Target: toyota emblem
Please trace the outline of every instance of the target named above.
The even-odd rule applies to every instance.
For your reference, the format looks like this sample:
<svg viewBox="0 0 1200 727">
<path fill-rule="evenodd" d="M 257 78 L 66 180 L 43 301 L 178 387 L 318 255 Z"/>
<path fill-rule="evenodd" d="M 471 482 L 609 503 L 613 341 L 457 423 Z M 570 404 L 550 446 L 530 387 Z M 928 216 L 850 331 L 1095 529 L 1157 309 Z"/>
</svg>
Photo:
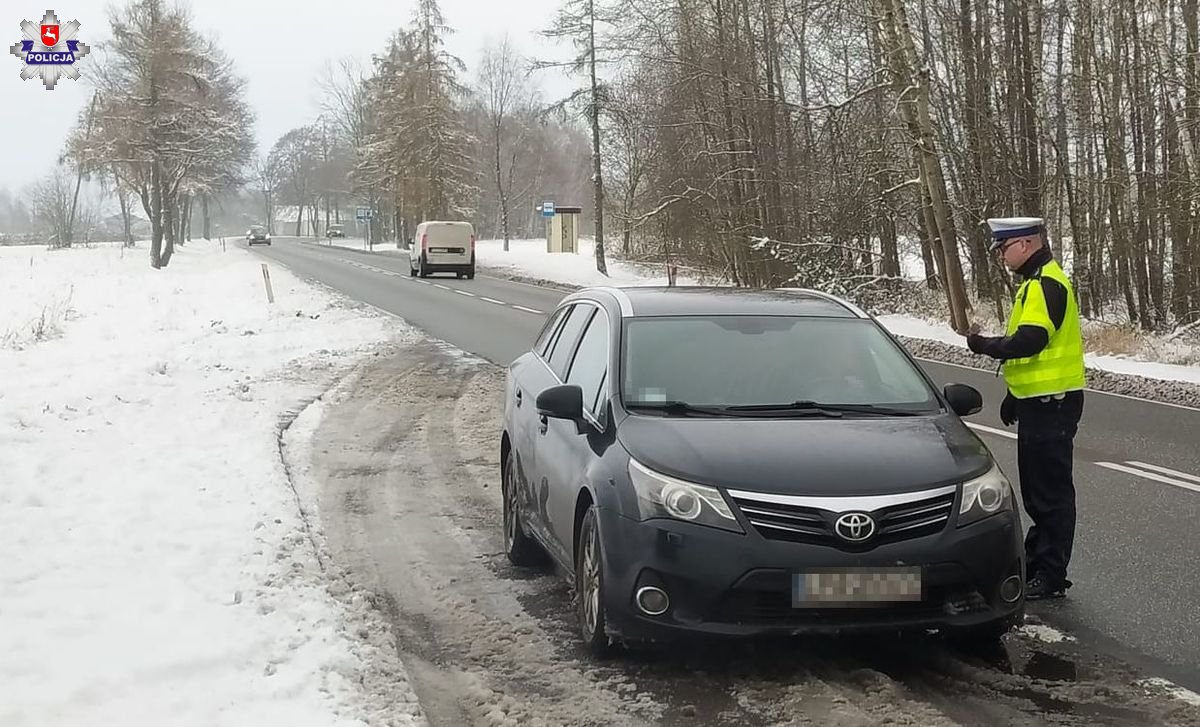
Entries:
<svg viewBox="0 0 1200 727">
<path fill-rule="evenodd" d="M 843 513 L 835 522 L 835 531 L 844 540 L 857 543 L 863 542 L 871 538 L 875 531 L 875 522 L 871 516 L 865 513 L 857 512 Z"/>
</svg>

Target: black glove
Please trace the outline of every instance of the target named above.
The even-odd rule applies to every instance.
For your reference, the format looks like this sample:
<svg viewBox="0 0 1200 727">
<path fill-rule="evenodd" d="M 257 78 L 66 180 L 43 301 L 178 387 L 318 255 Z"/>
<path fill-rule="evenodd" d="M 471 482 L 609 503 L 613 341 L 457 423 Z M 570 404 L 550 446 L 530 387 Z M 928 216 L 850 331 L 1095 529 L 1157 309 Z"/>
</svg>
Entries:
<svg viewBox="0 0 1200 727">
<path fill-rule="evenodd" d="M 1000 406 L 1000 419 L 1005 426 L 1010 426 L 1018 421 L 1017 411 L 1017 400 L 1010 392 L 1007 393 Z"/>
<path fill-rule="evenodd" d="M 966 341 L 969 349 L 976 354 L 987 354 L 988 346 L 988 338 L 978 334 L 972 334 L 967 337 Z"/>
</svg>

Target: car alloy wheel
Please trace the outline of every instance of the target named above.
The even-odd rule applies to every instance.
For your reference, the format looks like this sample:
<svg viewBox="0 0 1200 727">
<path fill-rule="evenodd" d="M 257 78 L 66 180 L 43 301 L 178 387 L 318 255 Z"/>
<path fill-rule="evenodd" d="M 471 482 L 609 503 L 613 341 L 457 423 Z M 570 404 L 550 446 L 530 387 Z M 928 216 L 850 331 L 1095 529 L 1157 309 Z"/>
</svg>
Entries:
<svg viewBox="0 0 1200 727">
<path fill-rule="evenodd" d="M 582 635 L 586 648 L 595 656 L 607 656 L 611 647 L 607 634 L 604 601 L 603 552 L 597 522 L 597 508 L 591 504 L 585 514 L 580 528 L 578 554 L 575 573 L 577 610 Z"/>
<path fill-rule="evenodd" d="M 544 553 L 538 544 L 526 535 L 519 519 L 519 505 L 516 486 L 516 455 L 510 452 L 502 472 L 502 498 L 504 541 L 505 552 L 510 562 L 517 566 L 531 566 L 541 564 L 544 559 Z"/>
</svg>

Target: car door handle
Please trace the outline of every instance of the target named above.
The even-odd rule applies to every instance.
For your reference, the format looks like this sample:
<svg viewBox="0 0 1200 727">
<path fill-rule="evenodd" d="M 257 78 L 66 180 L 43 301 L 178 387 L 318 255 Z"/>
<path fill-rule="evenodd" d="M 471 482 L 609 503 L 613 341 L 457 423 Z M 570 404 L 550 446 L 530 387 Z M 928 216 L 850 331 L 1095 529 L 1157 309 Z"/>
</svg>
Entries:
<svg viewBox="0 0 1200 727">
<path fill-rule="evenodd" d="M 548 430 L 548 417 L 542 414 L 539 418 L 540 421 L 539 426 L 539 432 L 542 434 L 546 434 Z"/>
<path fill-rule="evenodd" d="M 523 397 L 522 390 L 517 389 L 515 393 L 515 398 L 516 404 L 519 408 L 521 406 Z"/>
</svg>

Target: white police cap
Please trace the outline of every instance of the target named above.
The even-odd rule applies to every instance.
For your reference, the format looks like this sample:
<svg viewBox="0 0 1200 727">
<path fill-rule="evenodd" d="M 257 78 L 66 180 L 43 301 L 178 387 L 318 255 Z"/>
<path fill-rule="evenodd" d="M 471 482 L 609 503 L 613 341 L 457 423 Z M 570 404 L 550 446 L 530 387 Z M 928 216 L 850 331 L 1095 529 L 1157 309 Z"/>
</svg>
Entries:
<svg viewBox="0 0 1200 727">
<path fill-rule="evenodd" d="M 1044 222 L 1043 218 L 1031 217 L 1006 217 L 1004 218 L 990 218 L 986 221 L 991 230 L 993 238 L 991 249 L 995 249 L 1006 239 L 1037 234 L 1041 232 Z"/>
</svg>

